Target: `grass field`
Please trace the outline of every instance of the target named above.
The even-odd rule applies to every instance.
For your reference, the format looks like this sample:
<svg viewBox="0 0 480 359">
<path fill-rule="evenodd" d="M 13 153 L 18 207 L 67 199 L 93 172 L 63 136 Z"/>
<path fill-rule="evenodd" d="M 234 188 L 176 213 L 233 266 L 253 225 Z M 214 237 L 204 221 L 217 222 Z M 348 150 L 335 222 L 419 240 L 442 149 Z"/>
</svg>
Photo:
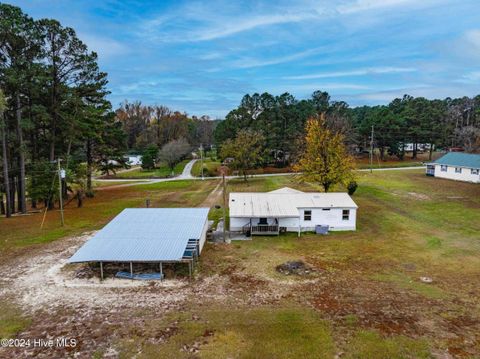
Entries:
<svg viewBox="0 0 480 359">
<path fill-rule="evenodd" d="M 49 242 L 68 235 L 74 235 L 86 231 L 100 228 L 126 207 L 140 207 L 145 206 L 145 200 L 149 197 L 152 207 L 169 207 L 190 205 L 195 206 L 199 204 L 207 197 L 209 192 L 213 189 L 214 183 L 210 181 L 195 182 L 191 181 L 174 181 L 161 183 L 140 185 L 97 192 L 94 199 L 86 199 L 83 208 L 76 208 L 76 201 L 71 202 L 65 209 L 65 226 L 61 228 L 59 210 L 48 211 L 43 229 L 40 229 L 43 217 L 43 212 L 17 217 L 10 219 L 0 218 L 0 253 L 11 249 L 27 247 L 31 245 Z"/>
<path fill-rule="evenodd" d="M 209 158 L 205 158 L 203 163 L 204 169 L 204 176 L 206 177 L 217 176 L 219 175 L 218 170 L 221 164 L 219 161 L 215 161 Z M 195 176 L 200 177 L 201 175 L 201 166 L 202 164 L 200 160 L 199 160 L 193 165 L 192 170 L 192 175 Z"/>
<path fill-rule="evenodd" d="M 164 178 L 172 176 L 172 172 L 170 168 L 166 165 L 162 165 L 154 170 L 144 170 L 140 168 L 130 171 L 119 172 L 115 176 L 111 176 L 111 178 L 139 179 L 146 178 Z M 173 172 L 173 176 L 181 174 L 185 166 L 190 160 L 184 160 L 177 164 L 174 168 Z"/>
<path fill-rule="evenodd" d="M 304 234 L 299 238 L 294 233 L 276 237 L 256 237 L 251 241 L 206 245 L 193 282 L 182 288 L 155 286 L 130 292 L 117 288 L 115 295 L 130 294 L 137 302 L 176 294 L 181 298 L 164 306 L 130 307 L 126 305 L 114 311 L 108 306 L 90 308 L 91 316 L 85 316 L 81 306 L 67 314 L 55 313 L 49 315 L 49 334 L 76 332 L 78 324 L 83 326 L 83 349 L 92 356 L 101 357 L 112 347 L 122 357 L 155 358 L 159 357 L 242 358 L 332 358 L 336 355 L 342 358 L 472 358 L 480 356 L 480 193 L 480 185 L 470 184 L 426 177 L 421 170 L 358 173 L 359 187 L 353 198 L 359 206 L 357 232 L 330 233 L 326 237 Z M 215 185 L 216 181 L 180 181 L 99 191 L 97 198 L 87 201 L 84 208 L 67 210 L 67 228 L 58 231 L 58 214 L 49 212 L 47 229 L 39 233 L 40 215 L 0 221 L 0 236 L 5 239 L 0 256 L 13 266 L 18 249 L 42 248 L 46 242 L 65 236 L 100 227 L 126 206 L 142 206 L 145 196 L 150 196 L 154 206 L 175 206 L 200 205 Z M 2 306 L 3 313 L 0 317 L 0 327 L 6 328 L 0 335 L 14 336 L 46 330 L 41 312 L 33 316 L 22 311 L 22 306 Z M 232 179 L 228 185 L 230 191 L 266 191 L 285 186 L 306 190 L 319 190 L 316 186 L 295 183 L 289 176 L 250 179 L 247 183 Z M 275 271 L 276 266 L 290 260 L 303 260 L 312 270 L 305 276 L 285 275 Z M 418 280 L 422 276 L 432 277 L 433 283 L 427 284 Z M 95 347 L 95 352 L 89 351 L 89 344 Z"/>
</svg>

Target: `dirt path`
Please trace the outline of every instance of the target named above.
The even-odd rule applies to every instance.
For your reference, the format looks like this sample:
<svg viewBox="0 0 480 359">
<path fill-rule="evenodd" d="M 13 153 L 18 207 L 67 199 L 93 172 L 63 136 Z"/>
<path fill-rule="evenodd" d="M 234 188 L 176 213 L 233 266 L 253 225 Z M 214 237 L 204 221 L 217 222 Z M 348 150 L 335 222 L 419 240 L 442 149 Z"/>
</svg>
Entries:
<svg viewBox="0 0 480 359">
<path fill-rule="evenodd" d="M 219 181 L 217 185 L 204 201 L 203 201 L 199 207 L 212 207 L 217 204 L 221 204 L 222 200 L 222 192 L 221 181 Z"/>
</svg>

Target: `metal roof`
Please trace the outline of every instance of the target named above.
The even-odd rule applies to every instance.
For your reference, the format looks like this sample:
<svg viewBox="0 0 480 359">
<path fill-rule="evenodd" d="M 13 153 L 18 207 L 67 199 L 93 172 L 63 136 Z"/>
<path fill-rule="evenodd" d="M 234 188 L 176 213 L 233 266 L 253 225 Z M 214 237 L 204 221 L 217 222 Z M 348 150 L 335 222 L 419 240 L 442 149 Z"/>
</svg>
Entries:
<svg viewBox="0 0 480 359">
<path fill-rule="evenodd" d="M 294 189 L 293 189 L 289 187 L 284 187 L 282 188 L 268 192 L 269 193 L 276 193 L 280 194 L 281 193 L 285 194 L 292 193 L 302 193 L 304 192 Z"/>
<path fill-rule="evenodd" d="M 208 218 L 209 208 L 126 208 L 79 249 L 69 260 L 70 263 L 77 262 L 117 261 L 121 262 L 176 261 L 182 258 L 189 239 L 200 239 Z"/>
<path fill-rule="evenodd" d="M 450 152 L 436 160 L 431 162 L 431 164 L 449 165 L 454 166 L 472 168 L 480 168 L 480 154 L 475 154 L 456 152 Z"/>
<path fill-rule="evenodd" d="M 230 217 L 299 217 L 299 208 L 356 208 L 358 207 L 347 193 L 312 193 L 281 191 L 283 192 L 254 193 L 240 192 L 230 193 L 229 204 L 229 209 Z"/>
</svg>

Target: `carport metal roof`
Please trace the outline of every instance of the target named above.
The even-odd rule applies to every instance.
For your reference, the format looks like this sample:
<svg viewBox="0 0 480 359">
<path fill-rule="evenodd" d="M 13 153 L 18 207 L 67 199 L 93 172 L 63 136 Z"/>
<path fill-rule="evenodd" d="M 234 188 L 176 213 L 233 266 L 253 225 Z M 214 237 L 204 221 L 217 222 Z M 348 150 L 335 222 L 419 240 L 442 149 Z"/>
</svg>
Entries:
<svg viewBox="0 0 480 359">
<path fill-rule="evenodd" d="M 209 208 L 129 208 L 124 210 L 88 241 L 69 259 L 69 263 L 80 262 L 144 262 L 181 261 L 189 239 L 200 239 L 207 223 Z"/>
</svg>

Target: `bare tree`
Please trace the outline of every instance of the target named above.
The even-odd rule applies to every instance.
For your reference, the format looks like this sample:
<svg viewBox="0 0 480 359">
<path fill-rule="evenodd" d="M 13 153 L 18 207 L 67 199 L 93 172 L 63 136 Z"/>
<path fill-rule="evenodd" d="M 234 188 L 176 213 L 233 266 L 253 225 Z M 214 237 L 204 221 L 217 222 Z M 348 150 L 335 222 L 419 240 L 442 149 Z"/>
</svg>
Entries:
<svg viewBox="0 0 480 359">
<path fill-rule="evenodd" d="M 467 152 L 475 152 L 479 150 L 480 140 L 480 129 L 473 126 L 467 126 L 460 128 L 455 131 L 457 138 Z"/>
<path fill-rule="evenodd" d="M 171 141 L 163 146 L 159 152 L 158 158 L 167 164 L 169 168 L 173 170 L 174 166 L 179 162 L 189 153 L 191 149 L 190 145 L 185 138 L 179 138 L 181 139 Z"/>
</svg>

